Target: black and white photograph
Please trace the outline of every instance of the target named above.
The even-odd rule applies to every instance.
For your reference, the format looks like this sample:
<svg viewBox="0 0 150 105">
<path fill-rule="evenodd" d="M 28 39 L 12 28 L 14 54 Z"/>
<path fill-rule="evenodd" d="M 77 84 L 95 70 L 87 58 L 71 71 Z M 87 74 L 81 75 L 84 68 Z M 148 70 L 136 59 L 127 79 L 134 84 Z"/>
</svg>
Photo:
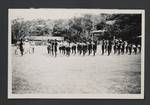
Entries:
<svg viewBox="0 0 150 105">
<path fill-rule="evenodd" d="M 82 9 L 78 8 L 74 9 L 58 8 L 38 8 L 20 9 L 10 8 L 8 11 L 8 83 L 8 98 L 13 99 L 27 98 L 54 99 L 130 99 L 144 99 L 144 53 L 145 19 L 145 11 L 141 9 Z"/>
</svg>

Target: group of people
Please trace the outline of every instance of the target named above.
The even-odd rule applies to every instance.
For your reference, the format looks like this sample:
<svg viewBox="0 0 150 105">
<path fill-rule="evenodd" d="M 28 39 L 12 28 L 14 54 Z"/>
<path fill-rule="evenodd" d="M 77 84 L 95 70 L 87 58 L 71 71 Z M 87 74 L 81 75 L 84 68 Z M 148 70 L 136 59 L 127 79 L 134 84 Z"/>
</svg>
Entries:
<svg viewBox="0 0 150 105">
<path fill-rule="evenodd" d="M 94 56 L 97 50 L 97 42 L 90 42 L 92 41 L 88 42 L 76 42 L 78 43 L 72 42 L 63 41 L 59 43 L 59 52 L 64 55 L 70 56 L 70 54 L 74 54 L 78 53 L 79 55 L 83 55 L 84 56 L 87 52 L 89 56 L 90 55 L 93 53 Z"/>
<path fill-rule="evenodd" d="M 47 48 L 48 54 L 51 54 L 53 56 L 57 56 L 57 47 L 58 45 L 57 40 L 50 40 L 52 41 L 48 40 L 48 44 Z"/>
<path fill-rule="evenodd" d="M 141 52 L 141 46 L 140 44 L 136 44 L 136 45 L 131 43 L 127 43 L 127 41 L 117 40 L 118 39 L 114 40 L 102 40 L 100 44 L 101 48 L 100 47 L 101 51 L 97 51 L 99 44 L 98 45 L 97 41 L 92 41 L 74 42 L 64 41 L 58 42 L 57 40 L 49 41 L 48 40 L 48 44 L 47 48 L 48 54 L 51 54 L 53 56 L 57 56 L 58 51 L 59 49 L 59 54 L 66 55 L 66 56 L 70 56 L 72 53 L 73 55 L 77 54 L 85 56 L 86 55 L 91 55 L 95 56 L 96 52 L 103 54 L 101 55 L 107 54 L 108 56 L 113 53 L 114 54 L 120 55 L 120 54 L 124 55 L 122 54 L 127 54 L 131 55 L 132 53 L 136 54 Z"/>
<path fill-rule="evenodd" d="M 25 54 L 30 53 L 28 54 L 34 53 L 35 45 L 33 41 L 30 41 L 30 42 L 27 40 L 23 41 L 22 38 L 19 42 L 18 40 L 16 44 L 15 54 L 18 55 L 19 53 L 23 56 Z"/>
<path fill-rule="evenodd" d="M 63 55 L 70 56 L 71 54 L 75 54 L 77 53 L 81 55 L 86 55 L 84 54 L 88 53 L 88 55 L 92 54 L 93 51 L 93 55 L 95 55 L 97 48 L 97 42 L 92 42 L 94 43 L 90 42 L 76 42 L 78 43 L 66 41 L 57 42 L 57 40 L 51 40 L 53 41 L 48 41 L 47 52 L 53 56 L 57 56 L 57 49 L 59 49 L 59 53 Z"/>
<path fill-rule="evenodd" d="M 58 53 L 62 55 L 71 56 L 69 55 L 74 55 L 76 54 L 85 56 L 86 55 L 91 55 L 95 56 L 97 52 L 102 55 L 107 54 L 105 55 L 115 54 L 120 55 L 127 54 L 131 55 L 132 53 L 136 54 L 141 52 L 141 45 L 139 44 L 135 44 L 129 43 L 126 41 L 119 40 L 115 39 L 117 40 L 101 40 L 99 44 L 97 41 L 90 41 L 74 42 L 66 41 L 48 40 L 47 43 L 47 50 L 48 54 L 49 54 L 56 57 Z M 23 55 L 27 53 L 32 54 L 30 53 L 34 53 L 35 45 L 36 44 L 32 41 L 24 40 L 26 41 L 21 40 L 16 43 L 16 45 L 17 47 L 15 51 L 15 54 L 18 54 L 18 50 L 22 56 Z M 102 50 L 99 50 L 100 49 Z"/>
<path fill-rule="evenodd" d="M 136 54 L 141 52 L 141 45 L 139 44 L 128 43 L 127 41 L 117 40 L 117 39 L 112 41 L 110 40 L 102 40 L 102 55 L 107 52 L 108 55 L 112 54 L 110 53 L 118 54 L 118 55 L 122 54 L 122 55 L 126 53 L 127 54 L 131 55 L 132 53 Z M 113 53 L 112 51 L 113 49 Z"/>
</svg>

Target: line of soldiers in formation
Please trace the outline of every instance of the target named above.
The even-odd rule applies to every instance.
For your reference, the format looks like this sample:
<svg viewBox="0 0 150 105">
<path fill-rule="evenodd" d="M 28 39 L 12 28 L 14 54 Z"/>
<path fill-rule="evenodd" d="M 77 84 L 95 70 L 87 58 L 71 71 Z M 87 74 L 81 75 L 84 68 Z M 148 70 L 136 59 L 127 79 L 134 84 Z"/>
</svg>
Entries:
<svg viewBox="0 0 150 105">
<path fill-rule="evenodd" d="M 141 53 L 141 46 L 142 45 L 138 44 L 127 43 L 127 41 L 117 40 L 117 39 L 113 41 L 107 40 L 102 40 L 102 56 L 105 52 L 109 52 L 108 53 L 109 56 L 112 52 L 112 48 L 113 49 L 113 53 L 116 54 L 121 55 L 119 54 L 124 54 L 125 53 L 131 55 L 132 53 L 137 54 L 137 53 Z"/>
<path fill-rule="evenodd" d="M 69 42 L 65 41 L 57 42 L 57 40 L 52 40 L 54 41 L 48 41 L 48 45 L 47 48 L 48 54 L 51 54 L 53 56 L 57 56 L 58 48 L 60 54 L 70 56 L 72 54 L 76 54 L 78 53 L 79 55 L 83 55 L 83 56 L 87 54 L 87 55 L 91 55 L 95 56 L 95 55 L 97 51 L 97 45 L 98 47 L 97 41 L 80 42 L 74 43 L 76 42 L 72 43 L 74 42 Z M 141 52 L 141 46 L 140 44 L 134 45 L 136 44 L 127 43 L 126 41 L 118 40 L 110 41 L 112 40 L 102 40 L 101 47 L 101 54 L 104 55 L 105 53 L 109 56 L 112 53 L 120 55 L 121 54 L 126 54 L 124 53 L 131 55 L 132 53 L 136 54 Z"/>
<path fill-rule="evenodd" d="M 94 56 L 97 50 L 97 44 L 96 40 L 95 42 L 86 42 L 78 43 L 80 42 L 76 43 L 64 41 L 57 43 L 56 39 L 55 41 L 49 42 L 47 48 L 48 54 L 50 54 L 56 56 L 57 56 L 57 49 L 59 49 L 59 53 L 63 54 L 64 55 L 70 56 L 70 54 L 74 54 L 79 53 L 81 55 L 86 55 L 84 54 L 88 53 L 88 55 L 92 54 L 92 51 Z"/>
</svg>

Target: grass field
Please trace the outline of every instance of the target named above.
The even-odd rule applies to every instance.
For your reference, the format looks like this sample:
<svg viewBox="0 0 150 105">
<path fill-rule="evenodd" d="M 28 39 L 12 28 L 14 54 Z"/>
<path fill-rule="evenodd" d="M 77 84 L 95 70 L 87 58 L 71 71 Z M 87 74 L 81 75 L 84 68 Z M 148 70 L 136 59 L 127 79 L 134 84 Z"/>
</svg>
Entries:
<svg viewBox="0 0 150 105">
<path fill-rule="evenodd" d="M 85 56 L 71 55 L 70 57 L 59 55 L 57 57 L 53 57 L 47 54 L 46 47 L 35 47 L 35 54 L 27 54 L 23 56 L 17 55 L 14 54 L 14 49 L 12 49 L 12 91 L 14 94 L 37 93 L 61 94 L 65 93 L 74 94 L 86 94 L 103 93 L 110 94 L 108 93 L 119 94 L 126 94 L 130 93 L 133 94 L 140 93 L 141 89 L 141 54 L 133 55 L 126 55 L 128 54 L 117 56 L 119 55 L 111 55 L 109 56 L 105 55 L 101 56 L 100 51 L 97 52 L 96 56 Z"/>
</svg>

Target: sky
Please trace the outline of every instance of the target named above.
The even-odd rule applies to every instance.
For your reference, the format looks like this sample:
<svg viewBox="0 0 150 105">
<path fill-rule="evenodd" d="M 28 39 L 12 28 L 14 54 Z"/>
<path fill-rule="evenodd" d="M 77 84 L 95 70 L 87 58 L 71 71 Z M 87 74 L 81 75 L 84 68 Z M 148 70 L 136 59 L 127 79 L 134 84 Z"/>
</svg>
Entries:
<svg viewBox="0 0 150 105">
<path fill-rule="evenodd" d="M 93 10 L 95 9 L 90 10 L 86 9 L 9 9 L 9 17 L 12 19 L 20 18 L 24 18 L 26 20 L 41 19 L 49 19 L 53 20 L 60 19 L 67 19 L 71 18 L 75 16 L 76 17 L 83 16 L 85 14 L 93 14 L 97 15 L 101 13 L 99 10 Z"/>
<path fill-rule="evenodd" d="M 45 20 L 49 19 L 53 20 L 60 19 L 68 19 L 74 17 L 74 16 L 77 17 L 81 16 L 85 14 L 90 14 L 97 15 L 103 13 L 130 13 L 130 12 L 133 13 L 137 12 L 139 10 L 119 10 L 115 9 L 111 10 L 95 9 L 54 9 L 56 8 L 52 9 L 48 9 L 44 8 L 38 9 L 30 8 L 32 9 L 9 9 L 9 18 L 12 19 L 20 18 L 24 18 L 24 20 L 42 19 L 46 19 Z"/>
</svg>

